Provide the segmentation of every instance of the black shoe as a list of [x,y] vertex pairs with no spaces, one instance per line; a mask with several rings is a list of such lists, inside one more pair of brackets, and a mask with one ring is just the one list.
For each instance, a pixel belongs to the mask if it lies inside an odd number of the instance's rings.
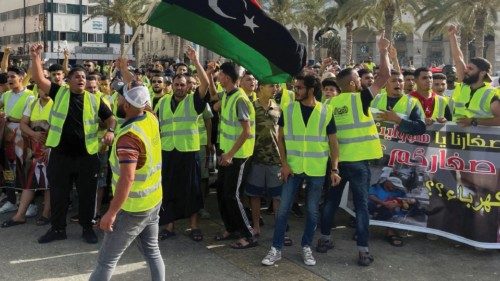
[[327,253],[328,251],[329,250],[334,248],[333,242],[331,240],[327,240],[319,239],[317,243],[316,251],[320,253]]
[[55,240],[63,240],[67,239],[66,231],[64,230],[56,230],[52,228],[50,228],[47,232],[47,233],[42,236],[38,239],[38,243],[42,244],[51,242]]
[[92,228],[88,229],[84,229],[82,235],[82,237],[86,243],[92,244],[96,244],[98,241],[98,240],[97,236]]

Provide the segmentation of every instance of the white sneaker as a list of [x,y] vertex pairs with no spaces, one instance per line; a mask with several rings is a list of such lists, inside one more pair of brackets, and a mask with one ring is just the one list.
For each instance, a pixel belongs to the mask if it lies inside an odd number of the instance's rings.
[[9,201],[7,201],[0,209],[0,213],[5,213],[12,212],[17,210],[17,206]]
[[34,217],[38,215],[38,206],[34,204],[30,204],[28,208],[25,216],[28,218],[30,218]]
[[268,253],[261,263],[264,265],[269,266],[271,266],[275,264],[275,262],[281,260],[281,251],[276,249],[275,247],[271,247],[270,251]]
[[312,254],[312,251],[310,247],[308,246],[304,246],[303,249],[303,260],[306,265],[310,266],[314,266],[316,263],[316,261]]

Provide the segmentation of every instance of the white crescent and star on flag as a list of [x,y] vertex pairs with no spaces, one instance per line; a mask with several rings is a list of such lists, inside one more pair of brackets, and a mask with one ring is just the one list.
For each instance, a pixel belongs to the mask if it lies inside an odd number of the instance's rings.
[[[208,0],[209,7],[217,14],[222,17],[234,20],[238,19],[236,18],[228,15],[223,12],[219,6],[218,3],[219,0]],[[254,16],[250,17],[244,14],[245,22],[243,25],[251,29],[252,33],[255,33],[255,29],[260,27],[254,23]],[[247,11],[247,4],[244,0],[243,2]]]

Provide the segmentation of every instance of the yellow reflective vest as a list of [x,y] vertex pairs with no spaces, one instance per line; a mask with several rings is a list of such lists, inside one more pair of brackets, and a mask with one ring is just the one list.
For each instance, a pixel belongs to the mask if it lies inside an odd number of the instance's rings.
[[146,211],[151,209],[158,205],[162,199],[161,172],[162,161],[161,156],[161,149],[158,119],[151,113],[145,111],[145,117],[128,124],[122,127],[116,138],[112,147],[112,152],[110,158],[110,164],[112,172],[112,185],[113,195],[116,191],[116,187],[120,174],[120,166],[116,149],[116,145],[120,137],[128,133],[132,133],[142,141],[146,150],[146,160],[144,166],[135,171],[135,178],[127,198],[121,208],[122,210],[133,213]]
[[326,128],[332,117],[332,111],[330,107],[317,101],[306,126],[304,123],[299,102],[293,102],[284,108],[283,113],[284,126],[283,128],[287,158],[287,163],[295,174],[304,173],[309,176],[324,176],[326,172],[327,163],[330,150],[329,145],[328,137],[326,133]]
[[493,116],[491,109],[491,101],[497,94],[496,89],[489,86],[485,86],[476,90],[474,94],[471,99],[471,91],[470,86],[462,83],[459,87],[456,87],[452,97],[454,104],[453,120],[461,118],[492,118]]
[[360,92],[355,93],[344,93],[332,98],[332,107],[337,129],[337,137],[339,144],[339,162],[352,162],[376,159],[383,157],[381,145],[377,129],[370,111],[368,111],[368,116],[364,115]]
[[247,105],[249,109],[251,130],[250,135],[234,156],[234,158],[247,158],[254,154],[253,153],[255,142],[255,111],[253,105],[248,98],[248,97],[242,89],[238,89],[237,91],[228,97],[226,93],[222,97],[219,132],[220,140],[220,147],[223,152],[229,152],[242,132],[242,127],[237,115],[237,102],[242,99]]
[[22,93],[17,101],[12,108],[8,109],[7,106],[10,99],[14,93],[10,90],[11,91],[8,91],[2,95],[3,99],[3,104],[5,111],[5,113],[7,117],[11,117],[16,119],[20,119],[22,118],[24,109],[30,97],[33,96],[33,92],[31,90],[25,89]]
[[198,128],[198,120],[199,116],[194,107],[194,94],[188,94],[178,105],[174,113],[172,112],[171,103],[173,95],[166,95],[160,99],[157,114],[159,117],[161,136],[161,142],[162,150],[167,151],[172,151],[174,148],[181,152],[198,151],[200,150],[200,138]]
[[[392,109],[394,112],[402,114],[409,116],[414,108],[419,105],[419,101],[411,96],[403,94]],[[371,103],[371,107],[381,110],[387,110],[387,100],[388,96],[387,92],[376,95]]]
[[[83,93],[84,97],[83,120],[86,150],[91,155],[98,152],[99,144],[97,133],[99,128],[99,119],[98,115],[100,104],[100,98],[86,91]],[[69,102],[71,93],[68,86],[61,86],[57,94],[56,95],[49,120],[50,127],[46,143],[47,146],[52,147],[57,147],[59,144],[65,120],[66,120],[69,108]]]

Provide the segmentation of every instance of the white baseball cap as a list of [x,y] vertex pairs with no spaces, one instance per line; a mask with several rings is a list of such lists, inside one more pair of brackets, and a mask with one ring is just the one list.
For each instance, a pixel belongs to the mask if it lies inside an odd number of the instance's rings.
[[397,177],[388,177],[387,180],[389,181],[395,186],[399,188],[405,189],[404,188],[402,181],[402,180]]
[[136,86],[129,90],[125,87],[123,90],[123,95],[124,97],[127,101],[129,103],[136,108],[140,109],[145,107],[149,104],[150,106],[150,96],[149,91],[146,87],[142,86]]

